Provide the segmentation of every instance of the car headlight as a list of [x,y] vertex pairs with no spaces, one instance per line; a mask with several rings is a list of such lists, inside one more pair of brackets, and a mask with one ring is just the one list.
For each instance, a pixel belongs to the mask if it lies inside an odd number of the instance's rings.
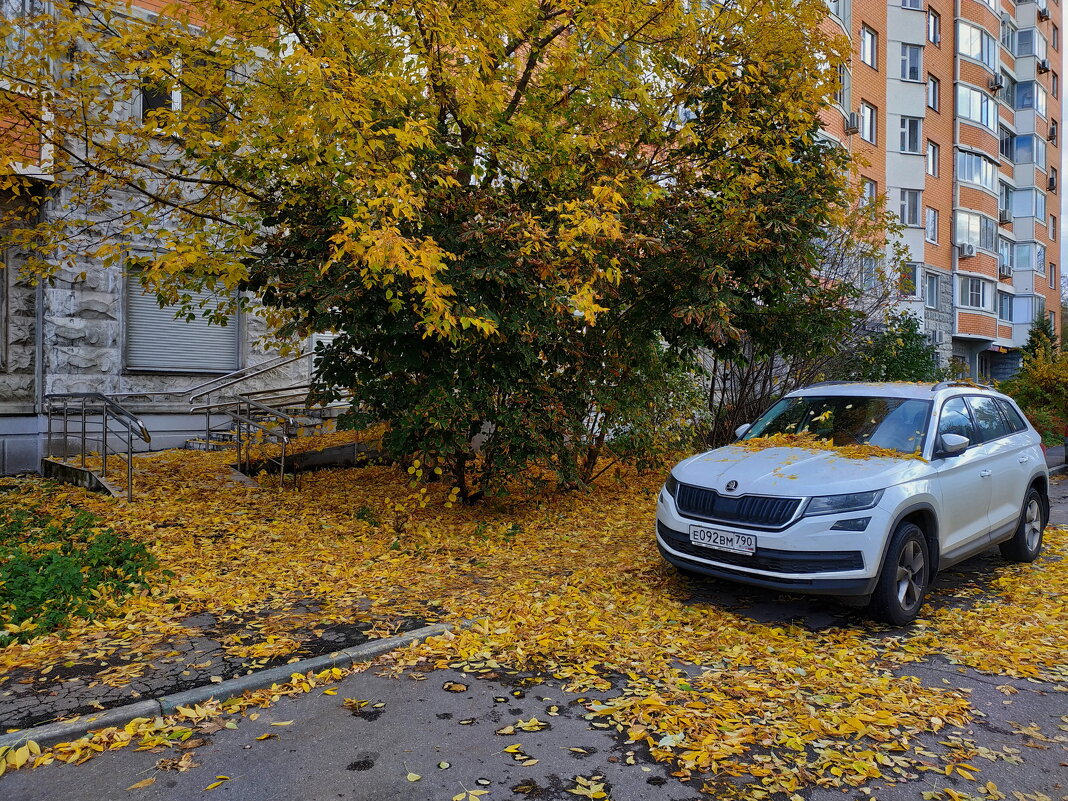
[[805,516],[840,513],[856,511],[872,508],[878,503],[883,494],[884,490],[877,490],[868,492],[812,497],[805,510]]
[[664,484],[664,489],[669,496],[674,497],[676,493],[678,482],[670,472]]

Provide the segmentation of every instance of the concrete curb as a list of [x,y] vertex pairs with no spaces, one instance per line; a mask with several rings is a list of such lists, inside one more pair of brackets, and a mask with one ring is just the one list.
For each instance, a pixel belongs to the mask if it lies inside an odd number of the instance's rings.
[[1068,474],[1068,464],[1048,468],[1050,477]]
[[44,724],[0,736],[0,748],[7,746],[16,747],[30,740],[42,746],[79,739],[90,731],[115,726],[121,726],[138,717],[150,718],[173,713],[177,706],[199,703],[215,698],[225,699],[240,695],[245,691],[259,689],[288,680],[295,673],[317,672],[333,667],[346,668],[387,652],[451,630],[455,627],[449,624],[434,624],[393,637],[374,640],[349,648],[260,671],[233,679],[111,709],[89,716],[82,715],[77,721]]

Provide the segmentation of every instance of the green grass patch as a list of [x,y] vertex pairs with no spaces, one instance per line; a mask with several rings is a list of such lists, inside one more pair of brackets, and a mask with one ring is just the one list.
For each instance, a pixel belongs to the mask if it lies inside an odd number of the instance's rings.
[[0,647],[60,629],[72,617],[91,619],[102,612],[110,600],[116,600],[147,584],[146,575],[157,567],[157,561],[144,545],[123,539],[88,511],[68,506],[46,510],[40,504],[41,498],[10,491],[0,493]]

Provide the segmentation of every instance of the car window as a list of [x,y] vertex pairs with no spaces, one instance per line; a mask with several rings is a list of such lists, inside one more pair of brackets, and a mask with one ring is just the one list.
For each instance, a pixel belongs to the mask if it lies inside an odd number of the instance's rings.
[[938,435],[949,434],[954,434],[966,437],[973,444],[979,441],[973,426],[972,420],[967,406],[963,398],[953,398],[943,405],[938,427]]
[[967,401],[982,441],[988,442],[1010,434],[1010,429],[993,398],[970,396]]
[[1002,413],[1010,429],[1013,433],[1017,433],[1027,430],[1027,425],[1020,414],[1012,404],[1006,401],[999,399],[995,400]]

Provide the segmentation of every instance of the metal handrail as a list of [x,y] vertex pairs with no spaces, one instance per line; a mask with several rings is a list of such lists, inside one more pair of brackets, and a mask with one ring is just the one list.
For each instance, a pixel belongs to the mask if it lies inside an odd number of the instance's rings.
[[[247,375],[241,376],[209,389],[194,393],[189,395],[188,399],[190,403],[202,397],[249,379],[254,378],[263,373],[286,365],[314,355],[316,351],[309,351],[294,357],[291,357],[281,362],[265,367],[258,365],[256,366],[261,368]],[[228,376],[220,376],[217,380],[222,380]],[[192,389],[200,389],[196,387]]]
[[[233,421],[237,423],[237,447],[238,467],[239,471],[243,466],[247,469],[251,468],[252,461],[251,448],[251,435],[245,440],[244,429],[257,429],[281,441],[279,484],[278,488],[280,492],[285,478],[285,464],[288,446],[290,442],[289,434],[284,428],[280,431],[270,428],[251,418],[236,412],[227,410],[223,412]],[[288,416],[281,415],[289,420]]]
[[[192,387],[178,390],[143,391],[132,391],[116,393],[110,393],[110,397],[138,397],[181,396],[196,393],[214,383],[236,377],[249,370],[257,370],[248,376],[243,376],[241,379],[251,377],[289,363],[312,353],[308,352],[297,357],[275,357],[269,361],[284,360],[273,364],[263,362],[253,365],[249,365],[222,375],[216,376]],[[215,390],[209,389],[197,397]],[[190,401],[196,399],[191,397]]]
[[[63,425],[63,458],[67,457],[67,445],[71,435],[69,423],[72,402],[78,402],[73,412],[80,413],[80,433],[76,433],[80,443],[81,468],[86,469],[86,443],[99,441],[101,445],[101,476],[106,482],[109,445],[108,419],[112,419],[125,427],[127,490],[127,499],[133,501],[133,441],[134,435],[147,445],[151,445],[151,436],[143,421],[102,392],[72,393],[50,394],[45,396],[45,409],[47,417],[47,433],[46,452],[47,458],[53,458],[53,417],[61,410]],[[98,432],[89,428],[91,424],[90,416],[100,415],[100,439],[90,435]],[[120,451],[114,450],[115,455],[119,455]]]

